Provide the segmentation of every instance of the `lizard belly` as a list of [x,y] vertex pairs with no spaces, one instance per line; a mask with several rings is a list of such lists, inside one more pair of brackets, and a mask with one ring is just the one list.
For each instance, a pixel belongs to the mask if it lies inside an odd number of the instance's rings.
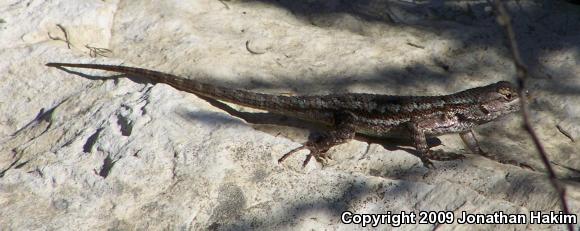
[[472,122],[464,121],[457,115],[442,114],[440,115],[435,115],[430,117],[424,118],[417,122],[418,126],[424,129],[425,134],[430,135],[438,135],[450,133],[457,133],[467,131],[476,126],[477,124]]
[[399,120],[401,121],[388,120],[380,119],[373,119],[369,118],[359,117],[355,122],[356,132],[362,134],[377,137],[381,137],[392,132],[394,130],[398,130],[395,128],[400,128],[403,123],[408,121]]

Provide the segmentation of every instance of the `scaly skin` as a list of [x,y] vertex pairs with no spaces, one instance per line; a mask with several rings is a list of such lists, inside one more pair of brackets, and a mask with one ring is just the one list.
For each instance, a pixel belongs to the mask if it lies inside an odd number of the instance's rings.
[[330,127],[331,131],[316,140],[309,141],[301,147],[291,151],[282,157],[279,162],[299,150],[308,149],[310,153],[304,162],[305,166],[312,157],[322,162],[327,157],[325,153],[331,147],[349,141],[358,133],[375,136],[384,136],[392,130],[406,130],[412,137],[419,155],[425,166],[432,167],[431,159],[440,160],[461,159],[463,155],[439,156],[430,151],[426,141],[426,136],[435,136],[447,133],[458,133],[473,152],[483,154],[472,132],[472,128],[519,110],[519,97],[516,90],[511,83],[503,81],[485,86],[465,90],[454,94],[439,96],[398,96],[354,93],[304,96],[288,96],[264,94],[212,85],[194,80],[160,72],[139,68],[111,65],[89,64],[50,63],[46,66],[57,67],[70,67],[96,69],[116,72],[147,79],[156,83],[165,83],[179,90],[248,107],[265,110],[274,113],[320,123]]

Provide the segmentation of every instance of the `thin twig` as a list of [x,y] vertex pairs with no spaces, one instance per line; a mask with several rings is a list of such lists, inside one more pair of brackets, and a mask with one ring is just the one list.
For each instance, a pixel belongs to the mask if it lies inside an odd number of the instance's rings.
[[87,45],[84,46],[88,49],[89,49],[89,53],[90,57],[94,57],[93,58],[98,56],[109,57],[108,54],[109,56],[112,52],[110,49],[94,47]]
[[425,49],[425,47],[420,45],[415,44],[410,42],[407,42],[406,44],[413,47],[421,49]]
[[568,138],[573,142],[575,142],[575,140],[573,136],[561,126],[560,125],[556,125],[556,127],[562,134]]
[[55,25],[63,32],[65,38],[64,39],[59,37],[53,37],[50,33],[50,31],[48,34],[49,38],[54,40],[63,41],[66,43],[68,48],[71,49],[71,43],[69,39],[68,34],[66,30],[62,25],[58,24]]
[[266,53],[264,52],[258,52],[251,49],[250,50],[249,43],[250,45],[250,40],[247,40],[245,44],[246,50],[252,54],[259,55]]
[[227,10],[231,9],[230,8],[225,2],[225,0],[219,0],[219,2],[220,2],[224,5]]
[[[522,60],[519,52],[515,34],[511,23],[511,19],[502,1],[500,0],[495,0],[495,5],[498,23],[503,27],[508,38],[513,61],[515,65],[518,85],[518,92],[520,96],[521,110],[524,125],[525,129],[529,134],[533,142],[548,173],[549,180],[559,196],[560,204],[563,213],[570,214],[569,208],[565,199],[566,195],[565,188],[561,186],[557,179],[557,177],[551,165],[546,152],[535,131],[531,125],[529,118],[529,110],[527,106],[527,102],[525,82],[529,75],[528,69]],[[568,231],[573,231],[573,224],[567,224]]]

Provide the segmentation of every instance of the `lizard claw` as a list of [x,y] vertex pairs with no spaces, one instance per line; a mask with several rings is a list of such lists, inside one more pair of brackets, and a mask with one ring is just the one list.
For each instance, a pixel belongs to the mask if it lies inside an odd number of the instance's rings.
[[[321,163],[324,167],[328,162],[328,160],[332,160],[332,158],[328,155],[327,155],[326,151],[322,151],[316,150],[315,151],[311,150],[311,154],[310,152],[309,156],[314,156],[317,162]],[[308,161],[305,160],[304,164],[303,162],[303,167],[305,167],[308,162]]]

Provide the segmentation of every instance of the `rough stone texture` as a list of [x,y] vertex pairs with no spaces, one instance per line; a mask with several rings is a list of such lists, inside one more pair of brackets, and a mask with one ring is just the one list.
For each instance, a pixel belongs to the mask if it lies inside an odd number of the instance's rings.
[[[424,95],[444,94],[501,80],[514,80],[514,70],[502,34],[486,1],[329,1],[307,0],[215,1],[206,0],[184,1],[22,1],[11,0],[0,2],[0,230],[128,230],[139,229],[200,230],[277,229],[352,230],[361,226],[340,224],[340,214],[346,210],[361,213],[447,211],[475,213],[547,211],[558,210],[558,201],[544,174],[501,164],[471,154],[464,161],[436,162],[437,170],[426,170],[416,157],[403,150],[356,140],[329,150],[334,159],[326,168],[312,162],[304,169],[299,166],[305,155],[295,155],[279,166],[276,159],[306,140],[309,131],[279,126],[249,124],[214,107],[198,97],[178,91],[166,85],[138,84],[128,79],[92,80],[110,73],[86,70],[71,74],[42,65],[47,62],[91,62],[137,66],[173,73],[225,86],[279,94],[324,94],[332,92],[363,92]],[[510,3],[522,51],[534,76],[529,85],[533,93],[532,120],[568,192],[567,199],[574,213],[580,213],[579,158],[580,145],[559,131],[578,138],[580,105],[580,7],[561,1],[523,1]],[[543,168],[517,114],[475,130],[484,149]],[[563,230],[564,225],[480,225],[476,230]],[[473,230],[471,226],[454,224],[438,225],[402,225],[400,230]],[[459,153],[467,152],[456,135],[440,136],[443,145],[436,148]],[[88,47],[109,49],[108,57],[92,57]],[[59,25],[67,31],[70,47],[60,39],[66,38]],[[381,224],[380,229],[389,230],[391,226]]]

